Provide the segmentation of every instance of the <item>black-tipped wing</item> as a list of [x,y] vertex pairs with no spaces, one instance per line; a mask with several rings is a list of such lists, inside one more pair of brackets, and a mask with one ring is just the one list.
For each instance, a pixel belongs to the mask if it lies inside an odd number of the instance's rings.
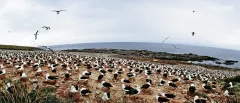
[[174,45],[173,46],[174,48],[178,48]]
[[166,38],[161,42],[163,43],[170,37],[166,37],[168,38]]
[[180,49],[178,48],[174,45],[172,46],[176,49]]
[[55,53],[51,48],[47,48],[53,53]]
[[56,76],[48,76],[48,79],[53,80],[55,80],[59,78]]
[[38,31],[35,33],[38,34]]

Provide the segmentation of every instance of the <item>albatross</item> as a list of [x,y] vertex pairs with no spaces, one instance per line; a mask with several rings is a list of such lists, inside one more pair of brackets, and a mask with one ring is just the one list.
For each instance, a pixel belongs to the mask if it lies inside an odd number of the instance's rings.
[[48,72],[46,75],[46,80],[55,80],[59,78],[56,76],[50,76]]
[[91,91],[85,88],[81,88],[80,93],[82,96],[86,96],[92,93]]
[[35,40],[37,40],[38,31],[34,34],[35,36]]
[[3,69],[0,71],[0,75],[2,75],[6,73],[6,71],[7,70]]
[[52,10],[52,11],[57,13],[57,15],[61,13],[59,12],[65,11],[67,10]]
[[101,85],[104,87],[111,88],[109,87],[113,87],[111,84],[105,81],[102,81]]
[[77,93],[78,91],[78,87],[73,85],[72,84],[70,91],[70,93]]
[[172,46],[176,49],[180,49],[178,48],[174,45]]
[[6,91],[11,94],[12,93],[13,93],[12,87],[10,83],[7,83],[6,87]]
[[163,43],[170,37],[166,37],[168,38],[166,38],[161,42]]
[[192,36],[193,36],[197,33],[194,32],[192,32]]
[[50,28],[51,27],[44,26],[41,28],[46,28],[44,29],[49,30]]

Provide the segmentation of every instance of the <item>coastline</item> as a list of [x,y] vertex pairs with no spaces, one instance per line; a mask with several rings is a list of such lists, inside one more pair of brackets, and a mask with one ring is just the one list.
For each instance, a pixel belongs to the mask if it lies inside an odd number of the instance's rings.
[[[211,69],[230,70],[240,70],[238,69],[227,67],[222,66],[207,64],[195,63],[187,62],[190,61],[194,61],[198,62],[205,61],[212,61],[216,63],[218,63],[218,58],[211,57],[207,56],[201,56],[194,54],[174,54],[163,52],[156,52],[144,50],[132,50],[114,49],[71,49],[67,50],[61,50],[65,52],[70,52],[75,53],[73,52],[90,53],[98,53],[112,55],[110,56],[119,58],[136,60],[145,61],[149,61],[158,63],[173,64],[180,64],[191,65],[202,66]],[[237,62],[239,61],[235,61],[233,62]],[[158,61],[153,61],[156,60]],[[226,61],[228,61],[227,59]]]

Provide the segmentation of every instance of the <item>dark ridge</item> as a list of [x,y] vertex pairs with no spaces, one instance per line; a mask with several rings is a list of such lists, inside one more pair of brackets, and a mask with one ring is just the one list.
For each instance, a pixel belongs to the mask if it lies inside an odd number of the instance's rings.
[[80,52],[97,53],[103,53],[112,54],[116,54],[124,56],[131,56],[144,57],[158,59],[165,60],[169,60],[186,61],[207,61],[205,60],[211,61],[215,61],[220,59],[212,57],[206,56],[201,56],[194,54],[191,53],[187,54],[173,54],[165,52],[156,52],[145,50],[132,50],[116,49],[70,49],[68,50],[63,50],[61,51],[74,52]]
[[231,60],[227,60],[222,64],[229,65],[234,65],[232,64],[239,62],[237,61]]

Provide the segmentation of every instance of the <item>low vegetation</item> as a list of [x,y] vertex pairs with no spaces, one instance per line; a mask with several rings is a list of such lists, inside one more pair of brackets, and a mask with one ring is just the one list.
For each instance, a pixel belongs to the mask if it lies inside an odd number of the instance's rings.
[[[47,87],[41,88],[37,90],[30,90],[29,92],[29,88],[28,85],[21,83],[18,81],[14,81],[16,82],[12,82],[12,87],[13,93],[11,94],[5,91],[5,89],[2,90],[0,94],[0,103],[72,103],[70,99],[68,100],[62,100],[58,98],[57,97],[54,93],[55,93],[55,90],[53,88]],[[1,86],[4,88],[5,88],[5,86]]]
[[226,84],[227,83],[232,82],[234,86],[232,87],[234,88],[228,89],[228,90],[232,92],[234,92],[235,95],[233,96],[228,97],[227,99],[227,103],[240,103],[240,76],[235,76],[237,77],[228,78],[222,81],[222,84]]
[[[230,82],[231,81],[236,83],[240,83],[240,76],[236,76],[236,77],[225,79],[225,82]],[[239,87],[240,87],[240,86],[239,85]]]
[[24,50],[29,51],[42,50],[39,48],[35,47],[23,46],[9,45],[0,45],[0,49],[7,50]]

